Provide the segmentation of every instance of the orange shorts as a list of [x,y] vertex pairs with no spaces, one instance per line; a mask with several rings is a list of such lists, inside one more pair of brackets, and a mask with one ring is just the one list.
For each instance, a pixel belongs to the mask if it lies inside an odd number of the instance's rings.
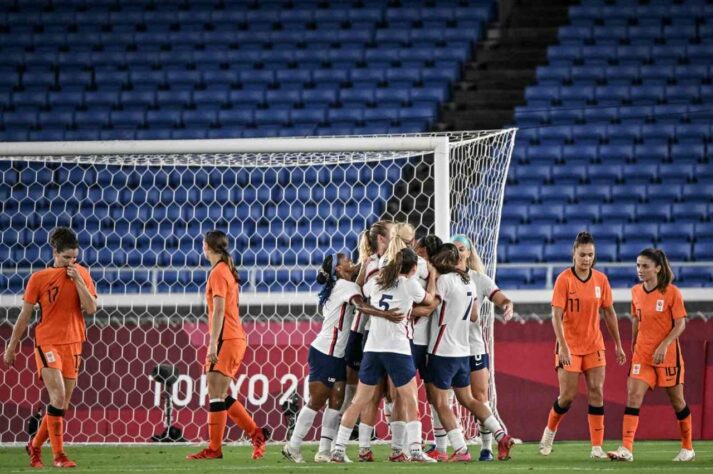
[[672,387],[684,383],[685,367],[682,363],[680,367],[670,367],[656,366],[646,363],[642,363],[640,358],[634,355],[629,372],[629,377],[645,382],[651,390],[657,387]]
[[581,373],[593,368],[606,366],[605,351],[603,350],[598,351],[583,355],[570,355],[571,361],[569,365],[565,366],[560,363],[558,353],[555,354],[555,368],[557,369],[561,368],[568,372]]
[[64,378],[73,379],[77,378],[81,362],[82,344],[81,342],[74,343],[36,346],[34,351],[38,374],[41,379],[41,373],[43,368],[51,368],[60,370]]
[[240,367],[242,361],[247,347],[246,339],[230,339],[219,342],[217,354],[218,361],[214,364],[206,359],[205,366],[205,372],[218,372],[230,378],[234,377]]

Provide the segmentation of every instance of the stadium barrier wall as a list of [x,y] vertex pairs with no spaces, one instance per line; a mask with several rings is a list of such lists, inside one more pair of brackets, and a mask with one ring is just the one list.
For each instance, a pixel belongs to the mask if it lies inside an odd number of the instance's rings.
[[[157,363],[168,363],[177,366],[182,375],[174,389],[174,425],[181,428],[186,439],[194,441],[206,439],[207,392],[202,374],[207,335],[206,323],[184,324],[180,326],[162,325],[89,327],[88,337],[93,343],[92,354],[85,349],[84,367],[77,383],[83,393],[76,392],[67,419],[67,434],[71,442],[143,442],[163,430],[160,388],[147,374]],[[553,366],[554,336],[549,322],[496,324],[497,371],[500,412],[511,433],[527,441],[539,440],[550,407],[558,393],[556,376]],[[259,423],[274,428],[274,439],[283,440],[287,431],[281,403],[294,391],[303,396],[308,346],[304,342],[311,341],[320,325],[308,321],[246,322],[249,348],[234,388]],[[694,417],[694,439],[713,439],[713,355],[709,341],[713,339],[713,324],[698,319],[689,321],[681,340],[685,363],[686,398]],[[9,424],[0,437],[2,444],[25,438],[16,434],[25,432],[27,419],[48,401],[34,370],[32,341],[25,337],[15,365],[23,370],[5,369],[5,382],[0,388],[5,413],[19,413],[10,419],[0,420],[0,424]],[[678,439],[678,424],[665,392],[658,390],[646,396],[636,439]],[[605,385],[606,439],[618,439],[621,434],[621,420],[625,406],[627,365],[619,367],[613,360],[613,347],[607,340],[607,377]],[[561,426],[558,439],[588,439],[585,390],[582,382],[579,395]],[[631,323],[621,319],[620,328],[628,357],[631,344]],[[229,423],[226,440],[238,440],[243,434]],[[0,336],[8,339],[12,328],[6,324],[0,326]],[[377,428],[379,436],[386,436],[386,426],[382,422]],[[424,433],[430,434],[430,424],[424,416]],[[313,427],[307,439],[313,439],[318,431]]]

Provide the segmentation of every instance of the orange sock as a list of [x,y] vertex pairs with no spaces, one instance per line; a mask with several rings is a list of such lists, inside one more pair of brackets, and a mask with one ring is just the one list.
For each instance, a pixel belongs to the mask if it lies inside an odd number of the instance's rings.
[[556,400],[553,405],[549,413],[547,426],[550,431],[557,431],[559,425],[562,419],[567,412],[569,408],[564,408],[560,406]]
[[57,409],[51,405],[48,405],[47,416],[47,426],[52,450],[55,457],[63,453],[64,414],[64,410]]
[[637,408],[626,407],[623,420],[622,433],[622,445],[631,452],[633,452],[633,444],[639,420],[639,409]]
[[257,429],[257,425],[248,413],[243,405],[232,397],[228,396],[225,401],[227,412],[233,422],[245,432],[252,435]]
[[49,436],[48,427],[48,415],[45,415],[42,419],[37,431],[32,439],[32,447],[37,448],[41,448],[47,440]]
[[680,412],[676,413],[677,419],[678,417],[681,436],[681,446],[683,449],[692,450],[692,417],[689,409],[687,405]]
[[227,420],[227,413],[225,409],[225,402],[221,400],[219,401],[211,401],[208,421],[209,419],[209,440],[210,438],[209,449],[216,451],[220,451],[222,447],[222,443]]
[[591,442],[592,446],[602,446],[604,438],[604,407],[595,407],[590,405],[588,411],[588,422]]

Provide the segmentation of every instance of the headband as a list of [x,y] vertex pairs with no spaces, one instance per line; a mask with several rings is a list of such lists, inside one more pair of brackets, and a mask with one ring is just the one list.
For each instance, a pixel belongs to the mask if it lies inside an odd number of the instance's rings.
[[468,250],[471,250],[471,243],[467,236],[466,236],[462,234],[457,234],[451,238],[451,242],[454,243],[458,242],[465,246]]

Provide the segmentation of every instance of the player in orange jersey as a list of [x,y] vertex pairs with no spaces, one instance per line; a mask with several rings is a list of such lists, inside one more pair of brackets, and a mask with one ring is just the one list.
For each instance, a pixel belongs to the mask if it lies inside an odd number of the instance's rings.
[[600,310],[604,311],[605,322],[616,347],[616,359],[619,364],[625,364],[626,357],[621,345],[616,314],[614,310],[610,285],[606,276],[592,267],[596,263],[594,238],[588,232],[580,232],[576,237],[573,247],[573,266],[560,273],[557,278],[552,297],[552,321],[556,337],[555,363],[558,376],[560,393],[553,405],[540,444],[540,453],[546,456],[550,454],[557,429],[562,418],[568,410],[578,391],[579,375],[583,373],[586,381],[588,400],[588,420],[592,447],[590,457],[596,459],[608,459],[607,455],[602,449],[604,430],[603,386],[605,375],[605,348],[600,326]]
[[222,458],[222,443],[228,416],[246,433],[251,437],[253,448],[252,459],[259,459],[264,456],[266,440],[269,436],[269,431],[264,428],[259,428],[242,404],[227,394],[231,380],[239,369],[247,346],[246,337],[239,316],[239,279],[237,271],[228,250],[228,236],[220,231],[215,230],[206,233],[203,243],[203,253],[212,265],[206,287],[206,301],[208,309],[208,321],[210,337],[205,365],[210,403],[208,420],[210,441],[209,447],[197,453],[188,455],[187,460]]
[[14,365],[16,348],[27,327],[35,305],[39,303],[40,319],[35,328],[35,358],[38,373],[48,392],[50,400],[46,413],[37,432],[26,448],[29,455],[31,467],[43,467],[41,456],[41,447],[49,437],[54,457],[53,465],[57,467],[75,467],[76,463],[68,459],[63,450],[64,412],[68,409],[72,393],[75,388],[81,362],[82,343],[86,340],[84,314],[91,315],[97,311],[95,286],[87,269],[76,263],[79,251],[79,245],[75,234],[70,228],[60,227],[52,231],[49,242],[53,250],[53,266],[32,274],[27,284],[23,298],[23,304],[4,355],[4,362],[9,365]]
[[647,390],[661,387],[665,389],[676,413],[681,433],[681,449],[673,461],[694,461],[695,455],[692,444],[692,417],[684,398],[683,388],[684,376],[684,364],[678,338],[684,332],[686,312],[680,290],[672,284],[673,274],[664,251],[648,247],[639,253],[636,264],[638,277],[643,283],[632,287],[632,324],[633,354],[627,384],[627,400],[622,430],[623,444],[615,451],[607,453],[612,460],[633,461],[633,444],[638,422],[640,408]]

